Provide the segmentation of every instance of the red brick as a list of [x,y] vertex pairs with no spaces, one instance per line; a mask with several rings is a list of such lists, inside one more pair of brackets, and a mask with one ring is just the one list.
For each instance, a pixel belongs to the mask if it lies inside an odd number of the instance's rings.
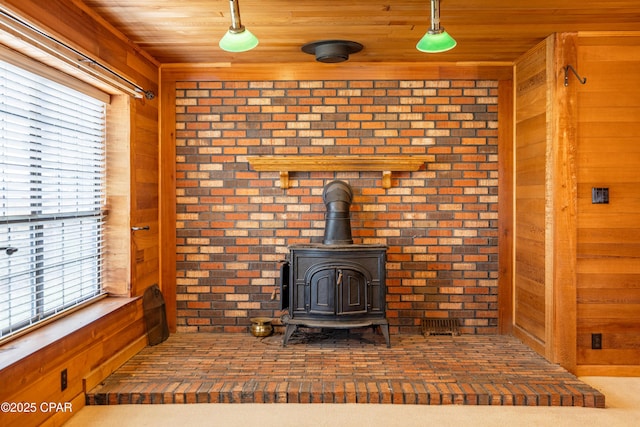
[[[496,282],[486,280],[497,277],[497,264],[477,254],[496,254],[497,250],[481,230],[492,231],[490,222],[467,224],[464,230],[478,230],[478,237],[463,240],[465,249],[475,249],[463,260],[478,277],[464,275],[469,282],[456,284],[449,271],[453,259],[446,256],[459,250],[459,239],[431,241],[426,239],[427,233],[434,239],[462,228],[462,221],[477,220],[483,212],[497,212],[496,200],[479,197],[498,193],[487,171],[497,171],[496,155],[483,148],[496,144],[497,129],[489,127],[488,119],[496,123],[497,81],[349,81],[178,82],[177,150],[180,196],[177,210],[196,216],[178,226],[179,254],[194,254],[198,257],[178,257],[178,277],[189,277],[189,270],[212,272],[194,280],[198,282],[217,278],[213,292],[235,292],[234,284],[245,286],[264,277],[277,277],[278,265],[272,261],[284,257],[287,245],[320,239],[324,219],[321,186],[338,175],[330,172],[291,173],[292,189],[282,191],[277,186],[278,172],[257,173],[249,168],[245,155],[318,154],[434,154],[436,158],[421,171],[395,173],[390,190],[380,189],[380,177],[377,173],[353,171],[340,176],[354,187],[357,197],[365,196],[351,208],[354,239],[389,245],[389,261],[407,287],[389,279],[390,295],[425,295],[426,277],[440,281],[456,295],[458,286],[482,288],[482,292],[467,292],[471,298],[485,298],[459,312],[461,320],[497,318],[497,311],[479,309],[489,303],[497,306]],[[402,307],[388,311],[392,326],[414,325],[413,333],[419,331],[420,318],[427,314],[421,298],[404,300]],[[193,311],[178,309],[179,324],[210,329],[212,324],[226,324],[225,313],[241,313],[237,306],[197,313],[211,322],[192,321]],[[248,286],[252,301],[261,301],[261,311],[277,316],[267,295],[270,286]],[[308,114],[318,115],[323,126],[310,135],[294,125],[301,121],[310,123]],[[445,130],[465,129],[460,138],[432,136],[423,123]],[[463,112],[460,104],[478,104],[495,117]],[[248,212],[272,212],[280,217],[248,219]],[[464,197],[451,203],[432,198],[436,195],[458,194]],[[209,239],[205,253],[199,243],[190,247],[193,234]],[[240,262],[256,274],[243,274],[231,266]],[[419,261],[404,251],[434,255]],[[250,189],[261,202],[253,203],[243,191]],[[443,317],[457,314],[455,309],[442,310]],[[275,237],[270,243],[257,240],[259,236]],[[186,291],[206,299],[208,294]],[[196,282],[192,289],[206,289]],[[186,179],[186,172],[198,172]],[[244,329],[228,326],[227,331]],[[233,239],[226,230],[233,230]]]

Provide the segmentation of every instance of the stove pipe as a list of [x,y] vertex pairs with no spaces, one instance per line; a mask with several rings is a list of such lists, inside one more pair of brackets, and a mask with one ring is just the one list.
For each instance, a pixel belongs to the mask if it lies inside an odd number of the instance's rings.
[[350,221],[350,213],[349,211],[353,196],[353,192],[349,184],[343,181],[332,181],[325,185],[323,192],[323,200],[327,209],[326,215],[325,234],[323,244],[328,245],[353,244]]

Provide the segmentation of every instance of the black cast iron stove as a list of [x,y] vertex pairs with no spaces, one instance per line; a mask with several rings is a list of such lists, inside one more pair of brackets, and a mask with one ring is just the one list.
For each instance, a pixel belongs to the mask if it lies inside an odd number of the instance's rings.
[[350,215],[349,211],[353,195],[351,187],[343,181],[331,181],[324,187],[323,200],[327,208],[324,240],[322,244],[293,245],[289,247],[289,259],[284,263],[281,273],[281,310],[289,309],[282,319],[286,327],[283,343],[284,347],[299,325],[315,328],[341,328],[346,329],[370,326],[379,327],[384,336],[387,346],[390,347],[389,328],[385,315],[386,303],[386,246],[354,244],[351,236]]

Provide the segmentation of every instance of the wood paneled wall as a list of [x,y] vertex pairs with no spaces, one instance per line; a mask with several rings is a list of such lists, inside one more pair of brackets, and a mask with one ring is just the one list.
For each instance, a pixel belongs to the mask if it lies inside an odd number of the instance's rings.
[[[159,283],[158,136],[159,98],[136,100],[115,96],[109,112],[118,116],[128,115],[121,123],[121,128],[109,127],[107,141],[119,140],[118,147],[109,146],[109,153],[119,152],[125,160],[110,165],[111,178],[115,178],[109,191],[117,196],[117,202],[109,206],[118,210],[116,223],[109,224],[122,241],[108,247],[117,253],[109,255],[110,278],[118,282],[108,289],[126,297],[105,299],[4,346],[0,352],[0,402],[70,402],[74,412],[45,412],[36,407],[37,412],[0,420],[1,425],[60,425],[84,406],[84,391],[94,386],[145,345],[146,341],[141,302],[138,298],[150,284]],[[144,88],[158,93],[158,64],[79,1],[6,0],[2,2],[11,12],[128,77]],[[63,369],[68,371],[68,389],[61,391],[60,376]],[[149,226],[149,230],[139,231],[132,236],[130,226]]]
[[545,255],[546,229],[546,154],[550,119],[547,107],[548,95],[548,57],[553,48],[552,41],[548,40],[538,45],[519,60],[516,65],[515,93],[516,97],[515,122],[516,135],[515,152],[515,224],[514,327],[515,333],[543,355],[546,339],[546,259]]
[[111,101],[107,107],[107,127],[106,131],[108,135],[106,171],[107,179],[107,200],[108,220],[105,227],[104,290],[111,295],[122,296],[129,296],[131,279],[131,253],[129,208],[131,204],[130,178],[131,172],[130,156],[131,100],[128,95],[111,96]]
[[[577,336],[578,360],[580,372],[613,374],[635,365],[636,374],[640,373],[640,174],[640,35],[607,36],[586,34],[579,37],[577,71],[588,79],[586,85],[577,85],[578,146],[577,154],[578,176],[578,212],[577,307],[578,313]],[[609,189],[609,204],[592,204],[591,195],[593,187],[605,187]],[[591,349],[591,336],[594,332],[602,334],[602,350]]]
[[[637,142],[640,131],[640,92],[639,88],[640,34],[613,35],[584,33],[553,35],[520,58],[516,65],[515,221],[514,333],[547,358],[579,374],[636,375],[640,372],[640,339],[637,333],[640,326],[640,229],[637,212],[640,207],[639,175],[640,153]],[[609,204],[592,204],[591,195],[593,187],[610,188]],[[565,71],[570,64],[588,81],[583,86],[570,70],[565,86]],[[602,334],[602,349],[592,349],[592,334]]]
[[142,231],[131,231],[131,258],[132,272],[130,296],[141,296],[147,287],[160,283],[159,222],[159,133],[158,129],[159,119],[159,103],[157,97],[151,101],[143,99],[131,101],[131,145],[130,149],[131,159],[130,194],[131,199],[130,214],[130,227],[143,227]]
[[[3,427],[24,426],[35,426],[44,423],[51,425],[60,425],[85,405],[84,391],[94,387],[114,370],[146,345],[145,327],[142,318],[141,300],[132,301],[127,298],[112,298],[72,314],[53,324],[48,325],[30,334],[25,340],[19,339],[9,344],[9,348],[0,354],[0,402],[13,402],[19,404],[34,404],[29,409],[15,412],[0,413],[0,422]],[[67,410],[55,411],[43,410],[43,402],[67,403]],[[68,385],[67,390],[61,390],[61,373],[64,369],[67,373]],[[13,355],[20,356],[17,360],[11,360]],[[81,328],[77,326],[87,324]],[[42,347],[34,351],[37,346]]]
[[562,68],[567,62],[574,63],[575,47],[575,34],[551,35],[516,62],[515,222],[514,333],[546,358],[571,370],[575,370],[575,225],[576,209],[575,186],[575,116],[572,112],[575,104],[575,86],[563,87]]

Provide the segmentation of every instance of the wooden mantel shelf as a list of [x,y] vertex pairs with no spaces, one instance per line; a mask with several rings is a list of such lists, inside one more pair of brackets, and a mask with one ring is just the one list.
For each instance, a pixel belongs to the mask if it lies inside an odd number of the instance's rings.
[[289,172],[331,171],[335,172],[356,171],[382,171],[382,188],[391,188],[391,173],[399,171],[415,171],[420,169],[424,163],[434,161],[435,156],[431,155],[411,156],[304,156],[292,155],[290,156],[254,156],[247,159],[254,170],[259,171],[278,171],[280,175],[280,187],[284,189],[289,188]]

